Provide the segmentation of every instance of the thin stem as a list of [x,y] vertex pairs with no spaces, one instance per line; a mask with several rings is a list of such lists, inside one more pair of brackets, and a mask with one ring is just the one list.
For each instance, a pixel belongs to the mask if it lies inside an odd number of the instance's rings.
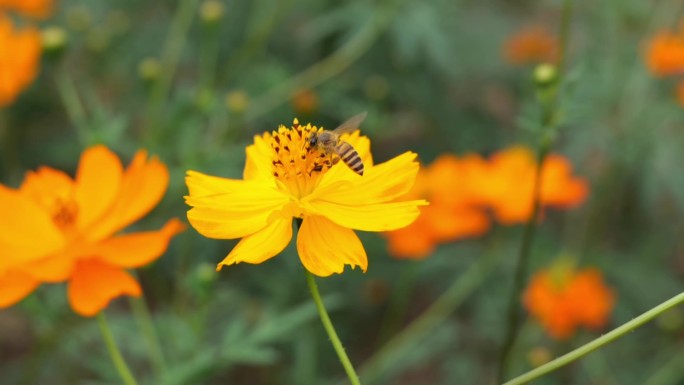
[[74,83],[66,68],[60,68],[56,74],[55,79],[60,97],[71,122],[76,130],[79,141],[83,147],[90,144],[90,137],[88,130],[87,116],[84,107],[80,100]]
[[497,258],[489,256],[477,260],[427,309],[409,325],[395,336],[364,363],[361,372],[366,382],[372,382],[380,375],[390,367],[396,367],[398,362],[406,352],[406,347],[413,347],[431,331],[443,323],[470,294],[480,285],[493,269]]
[[684,303],[684,293],[681,293],[666,301],[628,322],[606,334],[564,355],[505,383],[504,385],[517,385],[524,384],[539,378],[544,375],[568,364],[620,338],[635,329],[650,321],[666,311],[678,305]]
[[526,224],[516,264],[512,289],[508,301],[507,317],[508,321],[504,337],[504,342],[500,352],[497,378],[499,383],[503,380],[508,366],[512,349],[514,345],[520,325],[519,306],[519,297],[522,292],[527,273],[527,269],[536,230],[536,224],[540,208],[540,198],[542,179],[542,169],[544,161],[551,149],[557,124],[559,92],[561,88],[565,67],[569,34],[569,28],[572,15],[572,0],[565,0],[563,7],[559,32],[560,39],[559,56],[559,62],[557,76],[553,84],[543,86],[552,88],[538,91],[542,111],[541,120],[541,135],[536,158],[536,164],[533,193],[533,207],[532,214]]
[[359,379],[351,363],[337,334],[326,310],[322,301],[317,285],[313,276],[309,271],[306,271],[307,282],[321,319],[323,325],[340,360],[352,385],[360,385]]
[[149,309],[145,300],[143,297],[137,298],[129,297],[129,303],[137,323],[147,343],[152,362],[154,366],[158,378],[163,378],[166,372],[166,366],[164,357],[159,338],[156,331]]
[[[261,95],[255,97],[245,115],[245,120],[249,121],[268,112],[289,98],[299,88],[312,88],[337,75],[349,67],[367,51],[393,19],[393,13],[389,6],[383,7],[381,6],[372,18],[354,37],[332,54],[301,72],[291,77],[286,81]],[[388,0],[389,4],[393,0]]]
[[155,144],[159,134],[157,131],[159,127],[164,105],[170,91],[172,83],[181,54],[186,41],[187,34],[190,29],[198,0],[181,0],[173,19],[167,39],[164,46],[161,61],[161,74],[151,93],[148,106],[148,121],[146,129],[149,137],[153,145]]
[[122,355],[115,343],[113,335],[103,312],[100,312],[97,316],[99,325],[102,333],[105,344],[112,360],[119,374],[125,385],[137,385],[137,382],[122,356]]

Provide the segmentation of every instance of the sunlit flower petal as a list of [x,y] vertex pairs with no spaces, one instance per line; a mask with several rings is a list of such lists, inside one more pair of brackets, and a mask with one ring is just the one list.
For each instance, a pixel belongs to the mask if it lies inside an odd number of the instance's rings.
[[[272,213],[283,208],[290,199],[269,183],[265,183],[260,180],[253,181],[231,181],[241,183],[230,184],[230,188],[226,188],[227,193],[204,195],[190,195],[186,198],[186,202],[193,207],[188,213],[188,219],[194,228],[203,235],[210,238],[227,239],[239,238],[263,229],[267,225]],[[189,186],[196,186],[195,180],[206,180],[195,177],[200,173],[196,173],[186,179]],[[196,187],[190,187],[196,191]],[[228,183],[223,185],[228,187]]]
[[278,218],[263,229],[245,237],[238,243],[223,261],[218,264],[218,270],[225,266],[241,262],[244,262],[256,264],[261,263],[273,257],[282,251],[288,244],[292,237],[292,223],[290,218]]
[[99,260],[114,266],[125,268],[134,268],[146,265],[155,260],[166,250],[172,237],[184,230],[184,225],[178,219],[172,219],[166,223],[164,227],[158,231],[148,231],[122,235],[107,239],[93,246],[93,254]]
[[111,235],[145,215],[160,201],[168,185],[169,177],[167,168],[155,157],[148,159],[145,151],[138,151],[124,173],[120,189],[116,199],[102,220],[98,221],[87,233],[88,240],[99,240]]
[[83,316],[94,316],[108,306],[109,302],[118,297],[124,295],[138,297],[143,293],[137,281],[128,273],[120,269],[96,260],[85,260],[78,262],[68,286],[68,299],[71,306],[76,312]]
[[424,200],[360,205],[358,206],[352,204],[346,205],[320,200],[309,203],[313,212],[326,217],[337,224],[344,227],[364,231],[388,231],[393,230],[407,226],[417,218],[420,213],[418,206],[427,204]]
[[302,263],[307,270],[316,275],[323,277],[336,273],[341,273],[347,264],[353,267],[359,266],[365,273],[368,265],[367,256],[362,244],[353,231],[336,224],[323,217],[317,216],[307,216],[303,221],[297,239],[297,247]]
[[[17,30],[8,16],[0,12],[0,55],[0,107],[11,104],[17,97],[19,93],[31,84],[37,75],[39,66],[42,47],[39,31],[32,27]],[[15,4],[20,4],[17,0]]]
[[77,218],[77,228],[85,230],[110,207],[118,194],[123,173],[123,167],[118,157],[103,145],[91,147],[82,153],[76,177],[74,197],[79,210]]
[[0,266],[10,266],[31,261],[40,257],[53,250],[60,249],[65,243],[64,238],[53,222],[49,214],[30,199],[17,191],[0,186],[0,199],[3,203],[3,211],[0,217],[0,253],[3,257],[3,261]]
[[10,307],[23,299],[35,290],[39,286],[40,282],[24,272],[16,270],[7,270],[4,274],[0,274],[0,308]]

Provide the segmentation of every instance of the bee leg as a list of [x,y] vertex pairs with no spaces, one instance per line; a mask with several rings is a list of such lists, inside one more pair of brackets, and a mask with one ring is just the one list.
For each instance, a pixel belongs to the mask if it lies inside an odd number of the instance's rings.
[[339,157],[335,157],[333,158],[332,159],[332,165],[334,165],[338,163],[340,159]]

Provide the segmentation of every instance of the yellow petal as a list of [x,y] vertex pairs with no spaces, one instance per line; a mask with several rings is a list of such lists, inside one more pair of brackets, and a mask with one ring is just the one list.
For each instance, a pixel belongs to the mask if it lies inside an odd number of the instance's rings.
[[0,266],[6,267],[36,259],[61,248],[66,243],[61,233],[53,223],[48,213],[42,209],[28,197],[15,190],[8,189],[0,185],[0,201],[4,205],[0,217],[0,254],[3,261]]
[[419,216],[420,212],[417,206],[427,205],[427,201],[421,200],[363,205],[347,205],[319,200],[310,203],[308,207],[310,211],[327,218],[339,225],[347,228],[365,231],[387,231],[399,229],[409,225]]
[[244,185],[244,181],[233,179],[207,175],[193,170],[188,170],[186,178],[186,184],[189,190],[189,195],[195,197],[219,194],[232,192],[241,189]]
[[273,154],[273,150],[267,142],[271,135],[267,133],[262,136],[254,136],[254,144],[247,147],[246,150],[246,161],[243,176],[245,180],[262,178],[263,179],[273,179],[273,171],[271,162]]
[[32,277],[20,271],[10,270],[0,276],[0,308],[10,307],[23,299],[35,290],[39,286],[39,282]]
[[[414,183],[420,166],[415,161],[416,153],[407,152],[384,163],[368,168],[363,176],[345,180],[340,180],[340,171],[334,171],[338,166],[333,167],[324,177],[317,189],[306,199],[310,200],[323,199],[327,201],[341,204],[358,205],[387,202],[405,194],[410,190]],[[345,165],[341,166],[348,169]]]
[[242,262],[257,264],[261,263],[273,257],[282,251],[289,243],[292,237],[292,218],[281,217],[261,230],[251,235],[244,237],[233,249],[223,261],[218,264],[217,269],[219,271],[222,267]]
[[317,216],[306,216],[303,221],[297,239],[297,247],[301,262],[307,270],[318,276],[324,277],[336,273],[341,273],[344,269],[344,265],[359,266],[365,273],[368,263],[366,253],[359,239],[352,230],[340,226],[323,217]]
[[[283,208],[289,200],[288,196],[279,191],[272,183],[259,180],[242,181],[238,180],[213,180],[215,186],[210,184],[206,176],[196,179],[196,172],[193,176],[189,175],[187,182],[189,186],[199,179],[203,183],[200,190],[218,189],[219,186],[230,187],[226,193],[201,196],[190,195],[186,197],[186,203],[193,207],[187,214],[189,222],[198,232],[207,237],[221,239],[231,239],[243,237],[263,229],[267,225],[271,215]],[[196,187],[190,187],[190,191],[197,190]]]
[[86,230],[91,223],[99,218],[113,203],[119,190],[123,173],[123,167],[118,157],[103,145],[99,145],[90,148],[82,153],[76,177],[76,184],[75,197],[79,209],[77,219],[77,225],[79,229]]

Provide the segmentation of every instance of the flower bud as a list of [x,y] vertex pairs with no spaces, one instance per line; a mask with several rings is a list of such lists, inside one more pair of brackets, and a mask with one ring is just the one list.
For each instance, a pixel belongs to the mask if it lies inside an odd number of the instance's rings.
[[227,108],[230,112],[237,113],[242,113],[248,108],[249,104],[249,99],[247,95],[244,91],[240,90],[236,90],[230,92],[226,95],[225,102]]
[[199,10],[200,18],[204,23],[209,25],[213,25],[219,22],[223,18],[224,12],[224,7],[221,1],[215,0],[207,0],[201,3]]
[[49,26],[41,31],[41,38],[43,50],[46,55],[50,57],[57,57],[61,55],[68,43],[68,36],[66,31],[61,26]]
[[546,64],[541,64],[536,67],[533,74],[534,81],[537,86],[541,88],[545,88],[555,84],[558,78],[558,72],[556,66],[551,64],[545,63]]
[[152,57],[149,57],[142,60],[138,65],[138,74],[141,79],[146,82],[152,82],[157,79],[160,73],[161,69],[160,63],[157,59]]

